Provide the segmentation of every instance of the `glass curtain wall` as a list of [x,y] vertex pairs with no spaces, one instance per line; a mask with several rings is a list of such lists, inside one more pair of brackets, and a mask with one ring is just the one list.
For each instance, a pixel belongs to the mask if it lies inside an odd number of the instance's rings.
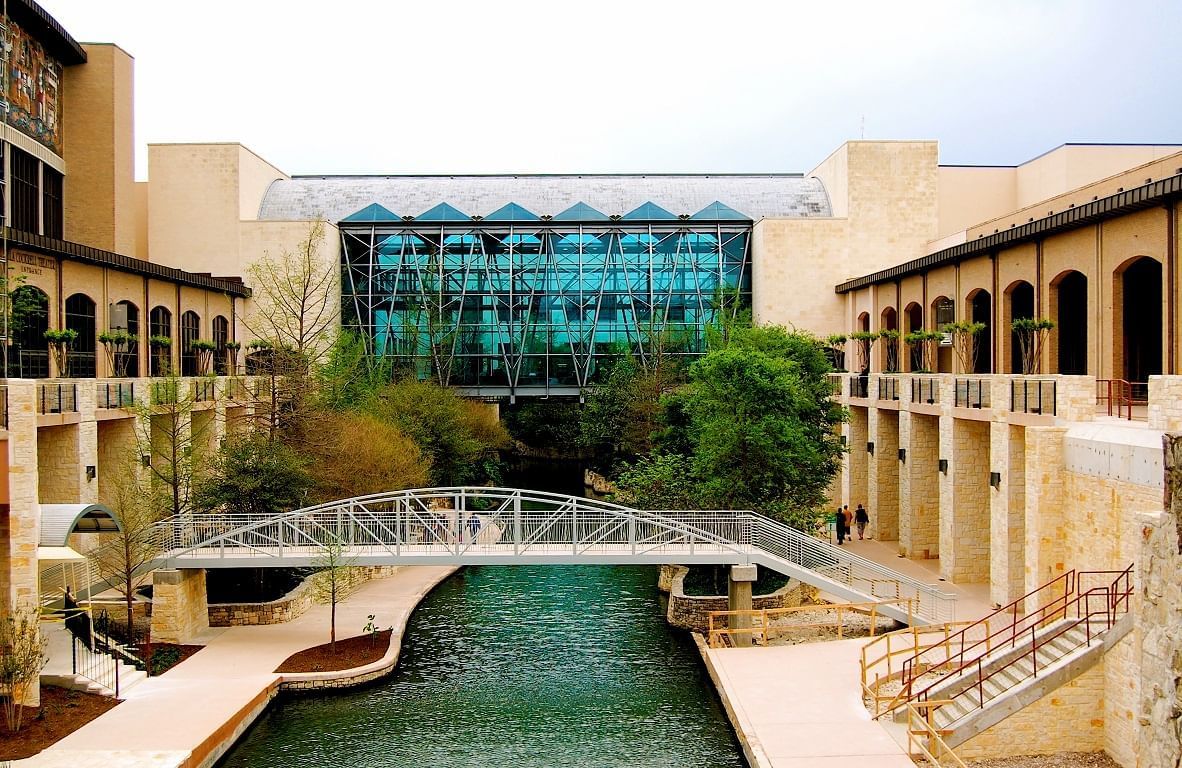
[[343,246],[342,303],[344,325],[361,333],[371,353],[392,359],[395,366],[446,385],[528,395],[559,391],[574,393],[594,381],[604,359],[629,352],[643,365],[662,355],[691,358],[704,352],[706,330],[722,313],[733,315],[750,306],[749,222],[699,222],[660,225],[542,224],[525,227],[483,224],[341,224]]

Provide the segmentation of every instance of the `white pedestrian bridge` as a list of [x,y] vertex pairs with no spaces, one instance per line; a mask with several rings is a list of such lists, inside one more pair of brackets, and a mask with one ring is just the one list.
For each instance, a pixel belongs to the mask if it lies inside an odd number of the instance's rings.
[[480,487],[448,487],[397,491],[347,499],[304,508],[276,516],[224,514],[187,514],[160,522],[151,531],[150,544],[159,554],[153,565],[166,568],[237,568],[314,566],[325,563],[328,551],[348,565],[758,564],[809,584],[835,597],[858,602],[891,598],[913,598],[914,617],[901,605],[881,607],[880,612],[904,622],[927,623],[955,619],[955,596],[758,514],[745,511],[660,511],[640,510],[593,499],[519,489]]

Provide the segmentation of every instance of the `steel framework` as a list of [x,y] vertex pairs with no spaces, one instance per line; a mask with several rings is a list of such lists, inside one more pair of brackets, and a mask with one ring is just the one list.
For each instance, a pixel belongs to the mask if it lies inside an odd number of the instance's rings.
[[733,314],[750,305],[751,278],[748,248],[750,221],[678,221],[668,222],[599,222],[539,221],[522,225],[489,222],[447,223],[340,223],[343,257],[342,322],[362,335],[371,354],[390,358],[422,377],[468,390],[472,394],[578,394],[595,379],[598,360],[624,353],[633,354],[644,367],[666,356],[695,356],[704,352],[706,328],[722,313]]
[[[554,564],[759,564],[808,583],[836,596],[857,602],[886,598],[914,598],[918,621],[948,620],[954,617],[955,596],[754,513],[727,511],[643,511],[592,499],[508,488],[454,487],[407,490],[341,500],[271,517],[195,513],[167,520],[154,527],[151,537],[160,554],[154,566],[175,568],[288,567],[315,565],[329,546],[340,545],[345,560],[354,565],[409,564],[497,565]],[[883,608],[885,613],[901,621],[909,621],[907,610]]]

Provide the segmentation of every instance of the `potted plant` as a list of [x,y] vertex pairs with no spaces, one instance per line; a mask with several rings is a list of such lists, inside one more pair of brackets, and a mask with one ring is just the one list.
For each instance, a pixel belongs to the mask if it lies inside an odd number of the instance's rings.
[[191,342],[190,349],[196,356],[198,375],[205,375],[210,372],[210,366],[217,347],[213,341],[198,339]]
[[953,348],[961,364],[963,373],[974,373],[979,349],[979,336],[987,326],[983,323],[967,321],[947,324],[940,329],[952,336]]
[[943,339],[943,334],[933,331],[918,330],[909,333],[904,337],[904,341],[912,350],[912,357],[914,372],[931,372],[936,370],[936,355],[939,342]]
[[138,335],[119,329],[99,334],[98,339],[104,346],[112,374],[116,378],[126,377],[133,351],[140,340]]
[[1041,366],[1041,350],[1050,332],[1055,326],[1055,322],[1049,319],[1041,318],[1019,318],[1012,321],[1011,327],[1018,338],[1022,361],[1022,374],[1029,375],[1040,372]]
[[159,375],[168,375],[170,367],[170,349],[172,344],[172,340],[169,336],[155,335],[149,337],[149,344],[153,355],[157,363],[157,370]]
[[70,358],[69,354],[79,335],[77,331],[72,329],[49,329],[44,332],[44,337],[48,344],[57,366],[58,377],[65,378],[69,376]]
[[226,361],[227,365],[227,371],[229,375],[237,375],[238,370],[237,363],[238,355],[241,348],[241,343],[236,341],[230,341],[225,344]]

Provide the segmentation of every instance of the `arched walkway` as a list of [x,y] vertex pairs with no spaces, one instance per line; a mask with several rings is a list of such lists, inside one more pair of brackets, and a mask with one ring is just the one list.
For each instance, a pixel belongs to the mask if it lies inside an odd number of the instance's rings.
[[1073,270],[1059,274],[1051,283],[1051,307],[1056,326],[1052,334],[1052,340],[1055,351],[1054,357],[1058,373],[1066,375],[1086,375],[1088,368],[1088,280],[1083,273]]

